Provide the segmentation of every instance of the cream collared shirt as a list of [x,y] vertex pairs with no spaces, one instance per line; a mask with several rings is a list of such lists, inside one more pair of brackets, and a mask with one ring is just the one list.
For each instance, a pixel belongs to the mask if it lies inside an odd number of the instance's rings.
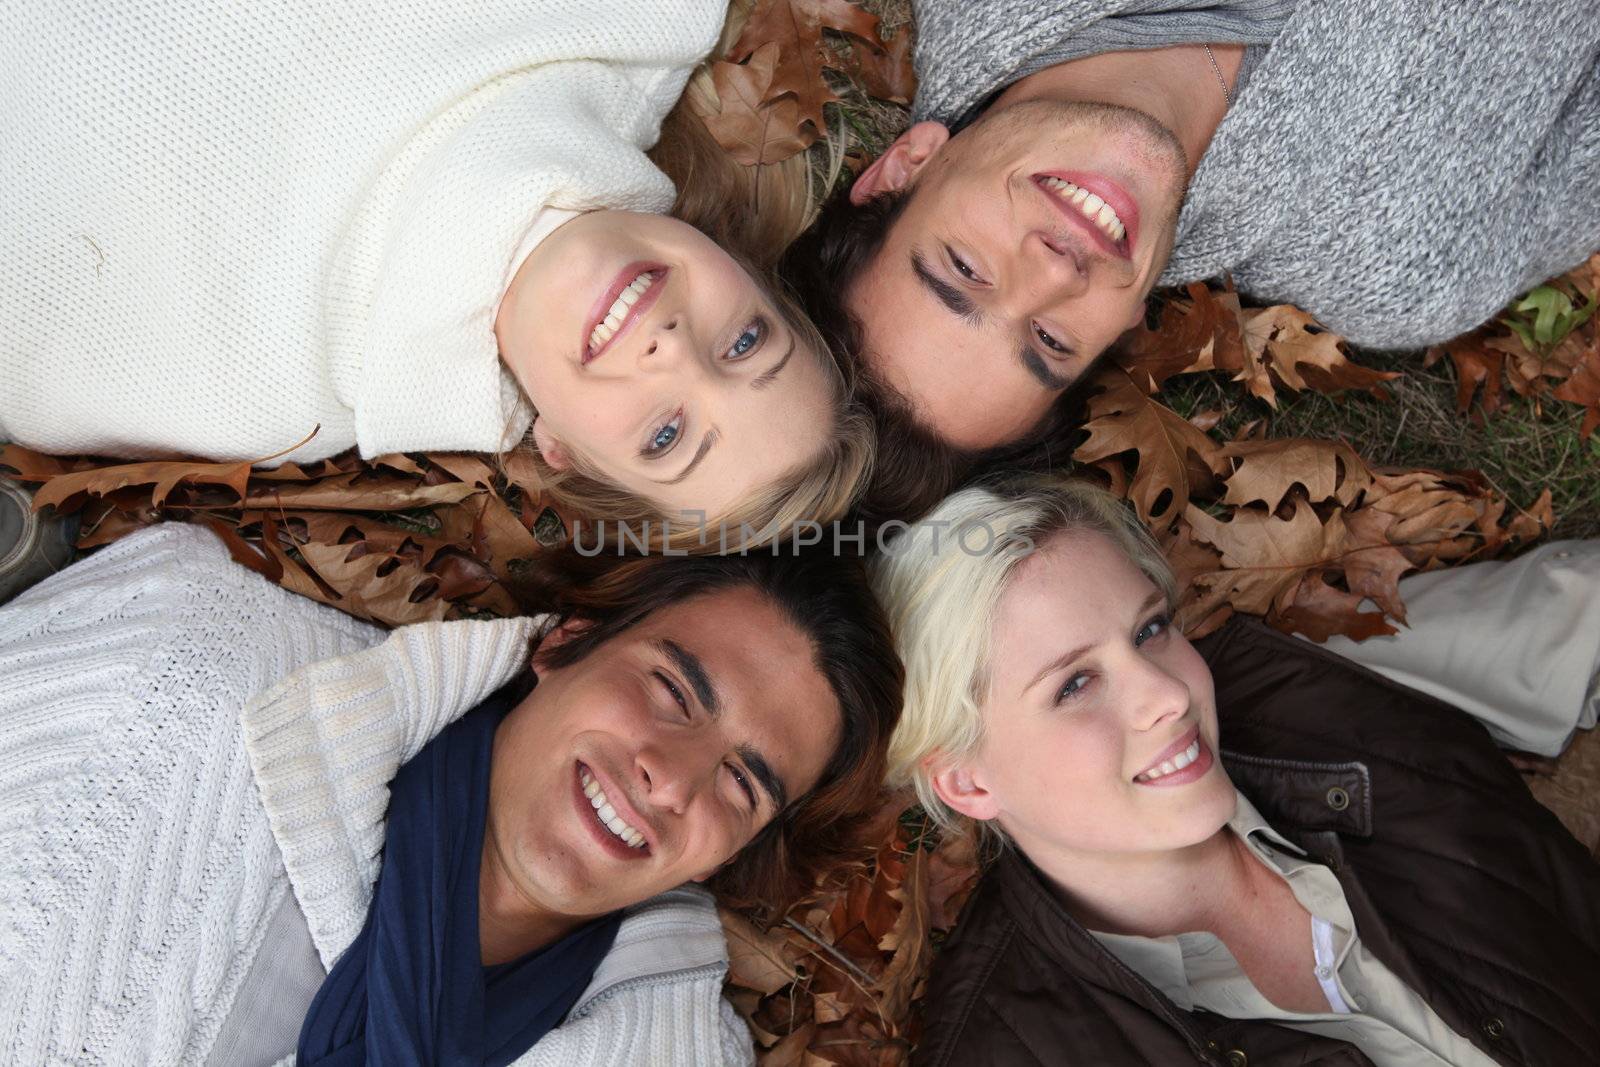
[[1209,932],[1193,932],[1158,938],[1093,933],[1106,948],[1184,1010],[1206,1010],[1229,1018],[1264,1020],[1353,1044],[1380,1067],[1496,1067],[1495,1062],[1441,1020],[1424,999],[1387,968],[1361,943],[1343,889],[1330,869],[1307,860],[1303,852],[1273,830],[1241,793],[1227,828],[1245,841],[1251,854],[1285,881],[1312,919],[1304,935],[1313,941],[1318,979],[1330,1003],[1328,1012],[1295,1014],[1277,1007],[1255,988],[1221,940]]

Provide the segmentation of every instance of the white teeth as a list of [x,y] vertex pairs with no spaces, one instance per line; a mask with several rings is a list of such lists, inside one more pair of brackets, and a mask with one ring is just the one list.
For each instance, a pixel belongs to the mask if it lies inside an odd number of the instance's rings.
[[1099,196],[1063,180],[1052,177],[1044,177],[1040,183],[1066,203],[1071,205],[1112,240],[1120,242],[1126,234],[1126,228],[1113,208]]
[[629,310],[651,286],[657,276],[656,272],[644,271],[627,286],[612,304],[603,319],[594,328],[589,339],[589,347],[591,351],[606,343],[617,331],[626,317]]
[[1198,737],[1191,745],[1170,760],[1164,761],[1157,767],[1136,776],[1134,781],[1145,782],[1152,781],[1183,769],[1194,762],[1200,753],[1201,743]]
[[626,844],[634,848],[642,847],[645,840],[641,832],[625,822],[610,804],[597,782],[587,771],[580,771],[580,781],[584,792],[601,821],[609,830]]

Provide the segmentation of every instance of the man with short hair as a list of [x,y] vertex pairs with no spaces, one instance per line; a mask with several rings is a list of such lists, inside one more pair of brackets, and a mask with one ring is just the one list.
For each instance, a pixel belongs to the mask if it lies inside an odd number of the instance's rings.
[[[1122,333],[1140,322],[1150,288],[1227,275],[1251,298],[1300,304],[1332,329],[1368,347],[1411,347],[1446,340],[1484,322],[1520,291],[1571,266],[1600,245],[1600,19],[1592,0],[1502,0],[1464,5],[1387,0],[1149,0],[1037,2],[1032,0],[916,0],[917,121],[859,176],[788,259],[788,272],[826,333],[859,356],[868,391],[893,431],[943,461],[971,459],[1036,434],[1064,393]],[[889,455],[886,469],[912,472],[929,464]]]

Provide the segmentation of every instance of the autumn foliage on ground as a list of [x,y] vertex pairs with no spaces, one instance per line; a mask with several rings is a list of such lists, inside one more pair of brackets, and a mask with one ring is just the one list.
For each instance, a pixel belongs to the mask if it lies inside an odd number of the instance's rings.
[[[1163,298],[1153,326],[1138,330],[1085,388],[1085,421],[1072,460],[1130,501],[1169,550],[1182,590],[1178,619],[1192,635],[1208,632],[1238,611],[1315,639],[1392,633],[1406,618],[1397,582],[1409,573],[1495,556],[1542,535],[1553,522],[1549,495],[1509,501],[1474,470],[1384,469],[1367,462],[1360,441],[1271,437],[1265,420],[1247,421],[1225,439],[1216,432],[1224,411],[1179,415],[1160,401],[1162,385],[1182,375],[1217,374],[1237,383],[1239,400],[1275,407],[1284,392],[1384,393],[1394,375],[1354,363],[1343,341],[1294,306],[1247,307],[1228,286],[1195,284]],[[287,588],[386,625],[514,612],[507,583],[527,560],[573,531],[571,520],[545,508],[527,458],[415,453],[253,469],[250,463],[140,462],[48,457],[11,445],[0,456],[0,466],[38,488],[35,504],[79,515],[79,547],[92,549],[157,520],[202,522],[224,539],[237,559]],[[977,876],[971,841],[938,837],[903,798],[890,798],[867,835],[860,861],[767,931],[730,912],[724,916],[731,957],[730,995],[753,1029],[766,1067],[904,1064],[918,1032],[915,1009],[939,935],[948,930]],[[760,0],[713,76],[719,99],[703,118],[721,145],[746,166],[773,163],[804,150],[823,135],[840,77],[876,98],[906,104],[913,93],[910,26],[884,40],[876,17],[847,0]],[[1534,291],[1481,330],[1426,353],[1428,363],[1448,359],[1457,370],[1462,417],[1492,419],[1510,395],[1585,408],[1584,435],[1600,425],[1600,257]],[[1600,769],[1600,744],[1590,743],[1584,759]]]

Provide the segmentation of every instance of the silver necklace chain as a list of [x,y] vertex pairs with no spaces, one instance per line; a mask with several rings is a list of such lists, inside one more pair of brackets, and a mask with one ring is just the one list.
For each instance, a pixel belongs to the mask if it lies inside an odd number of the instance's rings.
[[1203,44],[1202,46],[1219,83],[1225,100],[1225,106],[1231,107],[1231,92],[1216,60],[1208,44]]

